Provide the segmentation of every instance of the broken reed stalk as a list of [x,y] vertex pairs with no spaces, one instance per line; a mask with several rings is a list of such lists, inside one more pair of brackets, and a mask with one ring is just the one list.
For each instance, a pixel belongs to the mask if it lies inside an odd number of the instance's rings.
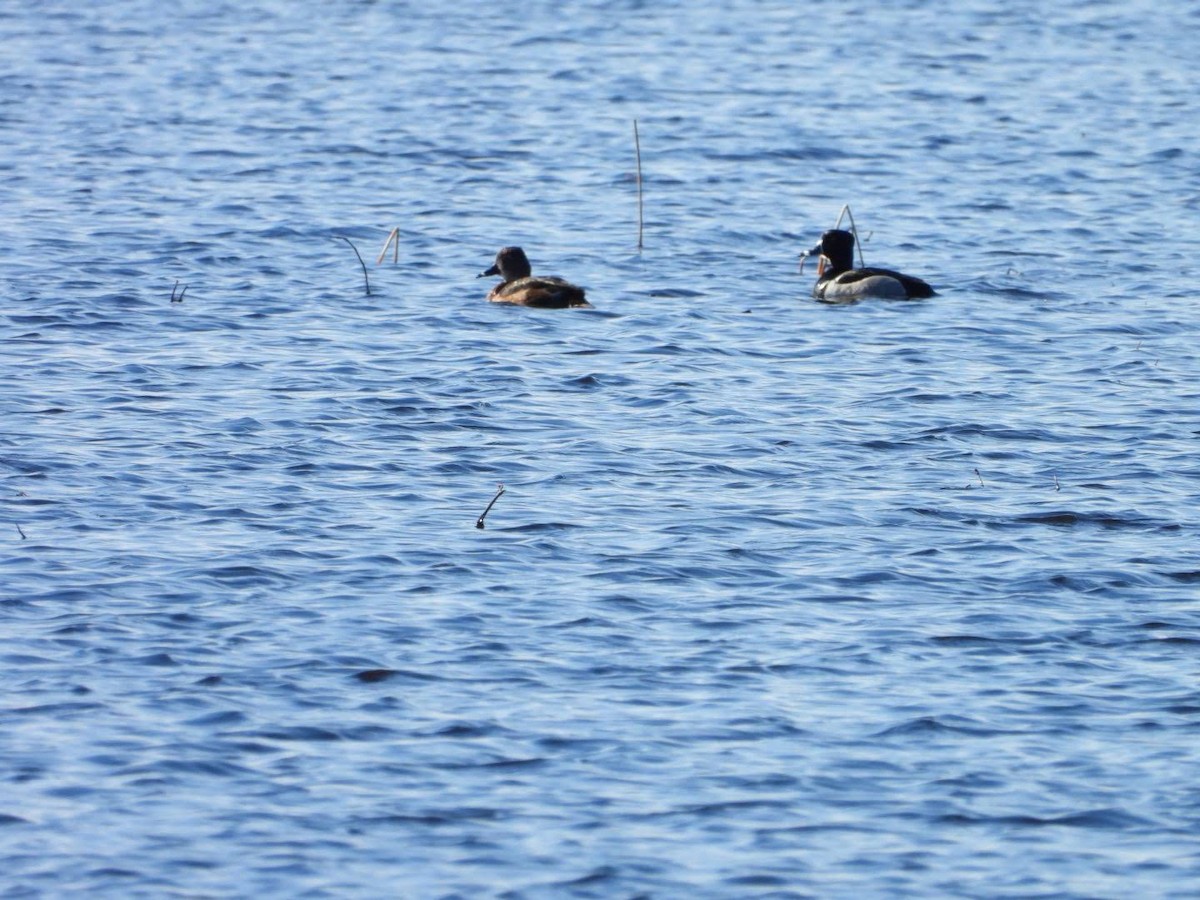
[[978,468],[974,468],[974,472],[979,480],[981,487],[985,487],[984,481],[982,477]]
[[371,296],[367,269],[359,252],[353,243],[347,238],[343,236],[338,237],[350,245],[359,261],[364,276],[365,290],[367,296]]
[[1059,492],[1061,489],[1061,487],[1056,473],[1052,473],[1054,481],[1056,492]]
[[182,303],[188,286],[184,286],[183,290],[176,295],[176,292],[179,286],[180,282],[178,279],[173,287],[170,302],[173,303]]
[[26,534],[24,533],[19,524],[15,523],[14,524],[22,540],[26,540],[27,538]]
[[399,230],[398,225],[390,232],[384,245],[376,260],[376,265],[380,265],[384,259],[390,246],[394,245],[394,255],[393,262],[398,264],[399,242],[398,234]]
[[503,483],[499,484],[496,493],[483,512],[478,518],[476,522],[476,529],[485,529],[485,518],[501,495],[506,492]]
[[862,250],[861,243],[855,222],[849,205],[848,203],[843,206],[834,229],[840,229],[843,216],[848,217],[851,225],[851,231],[854,236],[855,244],[859,252],[860,262],[860,266],[865,267],[865,260]]
[[637,248],[640,252],[643,248],[643,201],[642,176],[640,150],[640,143],[637,120],[634,119],[633,124],[635,143],[635,148],[637,168],[636,175],[638,206],[638,239]]

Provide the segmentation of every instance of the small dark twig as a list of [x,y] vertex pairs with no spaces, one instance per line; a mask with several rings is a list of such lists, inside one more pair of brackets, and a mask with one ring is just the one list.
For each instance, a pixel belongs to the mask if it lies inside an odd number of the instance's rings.
[[347,238],[343,236],[338,237],[350,245],[359,261],[364,276],[365,292],[367,296],[371,296],[371,292],[369,284],[369,279],[367,269],[359,252],[354,244]]
[[985,487],[984,481],[982,477],[978,468],[974,468],[974,472],[977,476],[981,487]]
[[22,540],[26,540],[27,538],[26,534],[24,533],[19,524],[15,523],[14,524]]
[[505,489],[503,484],[499,484],[496,493],[483,512],[478,518],[476,524],[476,529],[485,529],[485,518],[501,495],[505,493]]
[[182,303],[188,287],[186,284],[182,290],[176,296],[176,291],[178,288],[180,283],[178,279],[173,287],[170,302],[173,303]]

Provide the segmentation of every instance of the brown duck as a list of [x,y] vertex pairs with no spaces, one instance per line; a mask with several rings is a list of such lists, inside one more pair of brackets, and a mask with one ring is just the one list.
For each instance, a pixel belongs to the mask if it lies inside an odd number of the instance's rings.
[[530,263],[521,247],[503,247],[497,254],[494,265],[476,277],[499,276],[504,280],[491,289],[487,299],[492,302],[541,308],[565,308],[574,307],[591,308],[585,297],[583,289],[560,278],[551,276],[532,276]]

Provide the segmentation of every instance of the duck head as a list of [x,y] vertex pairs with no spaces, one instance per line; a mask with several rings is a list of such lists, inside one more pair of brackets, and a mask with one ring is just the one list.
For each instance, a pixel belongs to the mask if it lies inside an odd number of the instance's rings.
[[477,277],[495,276],[499,275],[506,282],[530,276],[531,272],[531,265],[522,248],[514,246],[508,246],[498,251],[492,267],[480,273]]
[[802,260],[812,256],[818,256],[818,278],[823,277],[828,268],[832,276],[853,268],[853,258],[855,243],[854,235],[847,230],[836,229],[827,231],[823,234],[818,244],[803,254]]

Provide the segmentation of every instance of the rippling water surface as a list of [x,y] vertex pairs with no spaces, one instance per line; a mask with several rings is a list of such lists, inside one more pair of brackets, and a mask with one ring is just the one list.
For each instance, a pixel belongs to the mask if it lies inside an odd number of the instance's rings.
[[[0,661],[0,893],[7,897],[1186,897],[1200,878],[1199,368],[1195,285],[1200,248],[1194,5],[1185,2],[957,3],[496,4],[127,2],[13,4],[0,13],[0,285]],[[850,202],[871,263],[900,266],[941,289],[930,302],[816,305],[796,261]],[[523,244],[537,269],[585,284],[595,310],[555,312],[489,306],[475,277],[503,244]],[[633,120],[639,121],[645,193],[645,251],[638,253]],[[398,226],[399,263],[374,258]],[[474,522],[502,482],[506,489],[480,531]],[[371,294],[349,245],[367,257]]]

